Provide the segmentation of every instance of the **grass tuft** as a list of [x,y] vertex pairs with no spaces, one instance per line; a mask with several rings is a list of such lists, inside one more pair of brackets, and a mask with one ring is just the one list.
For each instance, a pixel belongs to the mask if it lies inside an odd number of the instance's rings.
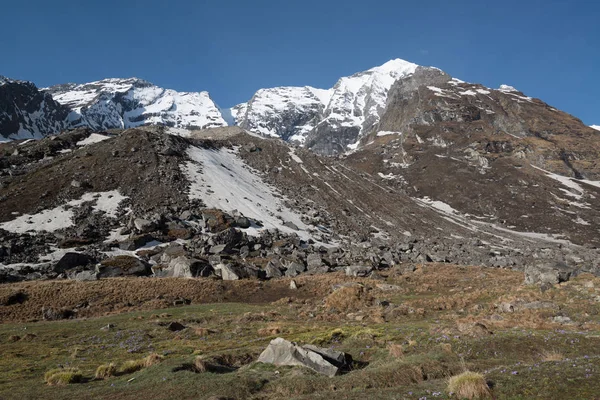
[[45,382],[49,385],[54,386],[59,386],[66,385],[74,383],[80,383],[83,379],[82,371],[77,368],[59,368],[57,369],[53,369],[45,373],[44,378]]
[[117,369],[115,364],[113,363],[109,363],[107,364],[103,364],[99,366],[96,370],[95,377],[95,379],[100,380],[106,379],[106,378],[114,376],[117,374]]
[[466,371],[450,378],[448,384],[448,391],[455,394],[460,399],[481,399],[491,397],[492,395],[491,391],[487,384],[485,377],[479,373],[468,371]]
[[147,368],[160,363],[164,360],[164,357],[156,353],[151,353],[151,354],[144,358],[144,367],[146,367]]
[[561,361],[564,359],[564,355],[558,351],[554,350],[547,350],[541,353],[541,357],[543,362],[552,362]]
[[393,343],[389,343],[387,347],[390,355],[394,358],[402,358],[404,355],[403,347],[401,344]]
[[120,374],[128,374],[136,372],[144,368],[146,360],[144,359],[138,359],[136,360],[128,360],[124,362],[123,363],[118,370],[119,375]]

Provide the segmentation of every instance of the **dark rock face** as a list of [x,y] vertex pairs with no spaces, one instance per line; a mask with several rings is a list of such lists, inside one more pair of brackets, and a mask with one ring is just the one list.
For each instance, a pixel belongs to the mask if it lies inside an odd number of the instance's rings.
[[51,95],[41,91],[33,84],[29,82],[12,80],[0,76],[0,138],[18,139],[39,138],[52,134],[61,132],[69,126],[67,120],[69,109],[54,101]]

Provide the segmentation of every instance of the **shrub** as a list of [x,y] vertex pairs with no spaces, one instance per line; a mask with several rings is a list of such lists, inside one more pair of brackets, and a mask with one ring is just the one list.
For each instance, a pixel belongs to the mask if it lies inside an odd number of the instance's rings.
[[487,384],[485,377],[479,373],[467,371],[450,378],[448,384],[448,391],[454,393],[459,399],[480,399],[490,397],[492,394],[490,389]]
[[105,379],[109,377],[114,376],[117,374],[117,369],[115,364],[114,363],[110,363],[108,364],[103,364],[101,365],[96,369],[95,378],[99,380]]
[[83,377],[81,370],[74,368],[57,368],[49,371],[45,373],[44,377],[45,381],[48,385],[65,385],[73,383],[77,383],[82,381]]

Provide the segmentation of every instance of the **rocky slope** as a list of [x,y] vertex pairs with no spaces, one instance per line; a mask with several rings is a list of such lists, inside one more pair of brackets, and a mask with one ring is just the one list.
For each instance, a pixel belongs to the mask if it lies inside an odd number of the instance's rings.
[[390,91],[387,109],[377,129],[362,139],[358,151],[348,156],[346,161],[367,173],[381,176],[388,186],[401,190],[463,226],[470,226],[476,233],[480,225],[494,225],[501,229],[523,232],[523,237],[551,236],[593,246],[600,245],[600,218],[597,199],[600,194],[600,134],[573,117],[507,86],[494,90],[456,80],[440,71],[418,68],[412,76],[398,81]]
[[[381,173],[370,173],[358,156],[371,157],[371,153],[358,152],[347,159],[322,158],[307,150],[291,148],[282,141],[262,139],[233,127],[191,132],[187,138],[169,135],[160,127],[95,133],[85,128],[38,141],[1,143],[0,184],[0,265],[4,280],[35,279],[46,277],[74,277],[78,279],[130,275],[179,276],[216,276],[226,279],[285,276],[343,270],[352,275],[363,275],[395,264],[433,261],[521,268],[541,260],[565,260],[572,270],[597,271],[598,250],[577,245],[579,231],[565,230],[561,239],[546,233],[545,226],[551,220],[539,220],[532,230],[546,234],[526,234],[497,223],[475,223],[445,208],[444,203],[417,196]],[[596,224],[598,211],[591,205],[584,217]],[[540,203],[540,207],[550,213],[551,207]]]
[[55,101],[49,94],[40,91],[30,82],[14,80],[0,76],[0,140],[29,139],[33,138],[38,139],[50,134],[59,132],[67,128],[66,118],[69,110]]
[[44,89],[48,93],[58,102],[70,108],[69,123],[74,127],[82,126],[97,129],[130,128],[145,125],[156,124],[179,128],[194,128],[199,129],[227,125],[216,105],[210,98],[207,92],[194,93],[182,92],[161,88],[143,80],[132,78],[130,79],[110,79],[78,85],[74,84],[59,85]]

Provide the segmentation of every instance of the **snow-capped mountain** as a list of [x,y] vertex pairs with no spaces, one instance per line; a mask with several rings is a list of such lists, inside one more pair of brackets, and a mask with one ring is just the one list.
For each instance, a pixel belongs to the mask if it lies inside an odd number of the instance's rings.
[[600,131],[600,125],[591,125],[590,127],[599,131]]
[[107,79],[80,85],[74,84],[59,85],[44,89],[47,93],[51,94],[56,101],[73,109],[68,118],[71,126],[86,126],[96,129],[127,128],[137,127],[142,125],[157,124],[180,128],[203,128],[225,126],[227,125],[215,103],[210,98],[208,92],[179,92],[169,89],[161,88],[146,81],[135,78],[128,79]]
[[0,141],[5,140],[40,138],[53,133],[58,133],[67,127],[66,118],[70,110],[55,101],[50,94],[39,91],[35,85],[29,82],[14,80],[0,76]]
[[279,137],[285,140],[303,143],[308,133],[313,130],[322,119],[323,113],[331,97],[332,90],[324,90],[306,86],[307,87],[280,87],[268,89],[260,89],[249,102],[241,104],[231,109],[231,113],[236,123],[243,128],[267,137]]
[[310,148],[320,153],[333,154],[345,151],[361,137],[368,132],[378,123],[386,104],[388,91],[396,80],[411,75],[416,69],[418,65],[396,58],[380,66],[339,79],[333,88],[326,90],[307,87],[282,87],[259,90],[251,100],[233,108],[236,124],[256,133],[268,136],[278,136],[284,139],[306,144]]

